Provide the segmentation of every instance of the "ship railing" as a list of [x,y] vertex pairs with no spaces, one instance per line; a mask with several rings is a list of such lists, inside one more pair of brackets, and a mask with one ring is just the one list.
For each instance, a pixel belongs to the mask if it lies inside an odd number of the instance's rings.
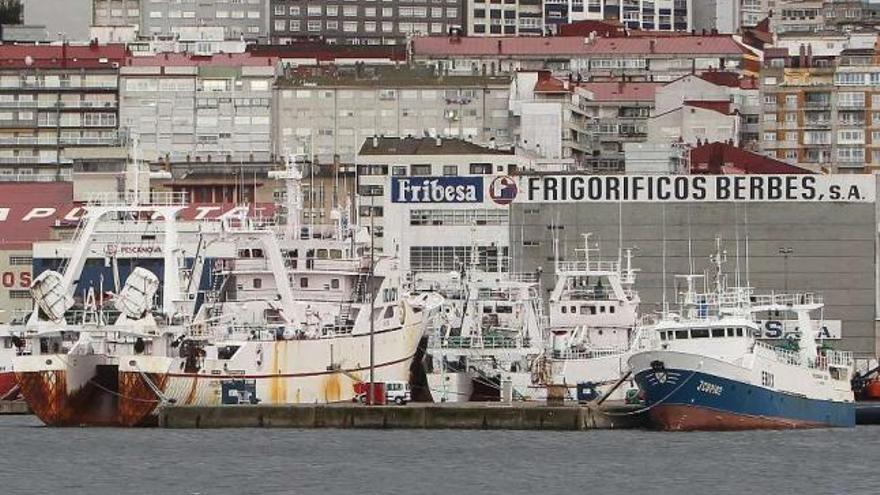
[[454,349],[494,349],[517,348],[530,347],[530,337],[510,337],[494,335],[492,336],[455,336],[437,337],[433,336],[429,338],[429,347],[435,348]]
[[616,300],[616,295],[612,290],[604,288],[600,290],[596,290],[595,286],[590,288],[582,289],[570,289],[567,291],[567,295],[570,301],[601,301]]
[[806,305],[823,304],[823,296],[809,292],[803,293],[778,293],[764,294],[752,296],[751,301],[753,305],[760,306],[783,306]]
[[755,351],[762,356],[774,358],[778,362],[791,365],[800,365],[801,363],[800,355],[798,352],[785,349],[760,341],[755,341]]
[[509,280],[513,282],[534,283],[538,283],[540,279],[538,273],[534,272],[509,272]]
[[150,191],[148,192],[127,192],[123,193],[113,192],[104,192],[92,193],[88,196],[87,203],[88,206],[130,206],[134,205],[141,206],[187,206],[187,192],[161,191]]
[[575,360],[592,359],[606,357],[619,356],[626,352],[626,349],[611,347],[613,348],[596,348],[580,350],[578,349],[573,349],[555,350],[551,353],[554,359],[567,360]]
[[848,367],[854,367],[854,356],[851,351],[847,351],[825,350],[820,357],[824,357],[828,365]]
[[562,261],[558,263],[557,268],[559,272],[620,272],[620,263],[616,261],[600,261]]

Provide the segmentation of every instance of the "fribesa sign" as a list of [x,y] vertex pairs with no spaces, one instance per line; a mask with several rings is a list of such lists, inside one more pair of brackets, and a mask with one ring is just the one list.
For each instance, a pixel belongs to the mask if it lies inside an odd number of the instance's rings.
[[873,175],[835,174],[831,175],[594,175],[547,175],[518,177],[515,203],[639,202],[849,202],[870,203],[876,200],[876,182]]

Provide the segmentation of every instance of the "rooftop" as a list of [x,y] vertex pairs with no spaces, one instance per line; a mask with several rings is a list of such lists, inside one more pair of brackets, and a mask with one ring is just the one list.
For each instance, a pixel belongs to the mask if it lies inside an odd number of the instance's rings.
[[737,147],[730,143],[720,142],[697,144],[699,145],[691,149],[691,173],[696,174],[813,174],[813,171]]
[[400,62],[405,62],[407,58],[406,47],[402,45],[382,45],[378,46],[364,45],[333,45],[317,42],[300,42],[286,45],[250,45],[247,50],[255,56],[269,56],[283,58],[302,58],[315,59],[319,62],[330,62],[339,59],[387,59]]
[[454,138],[436,138],[426,137],[422,138],[408,137],[403,138],[395,137],[374,137],[366,139],[359,152],[360,155],[471,155],[480,154],[503,155],[513,155],[515,151],[489,148],[466,141]]
[[200,56],[183,53],[164,53],[151,56],[128,57],[125,62],[125,66],[146,66],[201,67],[216,66],[220,67],[263,66],[275,66],[278,62],[278,58],[270,56],[260,56],[249,53],[231,53],[208,56]]
[[385,66],[321,67],[309,66],[295,68],[287,71],[283,77],[279,78],[277,83],[279,87],[326,86],[387,87],[392,86],[434,86],[438,87],[461,86],[510,85],[511,76],[463,75],[439,75],[432,67]]
[[717,112],[726,115],[732,115],[731,104],[729,100],[720,101],[700,100],[684,100],[683,105]]
[[735,55],[743,55],[747,51],[729,35],[686,35],[678,36],[626,37],[596,37],[591,39],[575,36],[549,37],[452,37],[442,36],[414,38],[412,42],[414,56],[446,57],[451,56],[539,57],[566,57],[582,55]]
[[578,87],[590,91],[594,96],[593,101],[644,101],[653,102],[655,98],[655,93],[658,88],[663,86],[664,83],[648,82],[590,82],[586,83],[579,83]]
[[114,68],[113,64],[124,62],[127,52],[125,46],[121,44],[61,44],[10,44],[0,45],[0,68],[17,69],[37,68],[46,69],[80,69]]

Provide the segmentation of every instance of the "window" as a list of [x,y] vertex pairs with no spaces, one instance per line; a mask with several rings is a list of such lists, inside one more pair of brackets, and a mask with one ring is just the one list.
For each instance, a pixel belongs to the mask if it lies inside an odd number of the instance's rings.
[[675,339],[679,340],[683,340],[688,339],[688,331],[686,330],[679,330],[675,331]]
[[470,173],[477,175],[488,175],[492,173],[492,168],[491,164],[487,163],[470,163]]
[[725,336],[725,332],[724,328],[714,328],[710,330],[713,338],[723,337]]
[[707,329],[692,329],[691,332],[691,338],[697,339],[698,338],[708,338],[709,336],[709,330]]
[[331,279],[331,289],[339,289],[340,285],[340,283],[339,279],[333,278],[335,279]]
[[32,257],[28,256],[13,256],[15,255],[9,257],[9,264],[11,265],[20,266],[25,265],[30,266],[32,263]]
[[308,288],[309,284],[309,281],[307,277],[301,277],[300,280],[300,288]]
[[256,289],[261,289],[262,287],[262,279],[260,278],[257,278],[253,279],[253,288]]
[[392,175],[395,176],[406,176],[406,167],[404,166],[393,166],[392,169]]
[[446,176],[456,176],[458,173],[458,167],[455,165],[444,165],[443,168],[443,175]]
[[429,176],[432,174],[431,165],[429,164],[415,164],[411,166],[411,175],[416,176]]
[[738,337],[742,337],[743,335],[743,328],[736,328],[736,336]]
[[9,290],[9,299],[31,299],[31,295],[29,290]]

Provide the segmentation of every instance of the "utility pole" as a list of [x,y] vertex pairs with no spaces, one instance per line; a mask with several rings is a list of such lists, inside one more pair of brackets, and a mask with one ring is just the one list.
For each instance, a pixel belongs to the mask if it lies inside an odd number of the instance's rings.
[[787,294],[788,290],[788,280],[789,276],[788,269],[788,262],[789,256],[793,254],[794,250],[790,247],[786,246],[778,248],[778,253],[783,256],[784,260],[784,290]]
[[375,287],[373,283],[374,277],[374,267],[375,263],[374,250],[375,241],[374,230],[374,197],[371,190],[370,201],[370,259],[368,283],[370,288],[369,293],[370,300],[369,329],[370,334],[369,347],[369,354],[370,366],[369,377],[370,381],[369,386],[369,399],[366,403],[372,405],[374,400],[375,374],[375,344],[374,340],[375,330],[374,314],[375,304]]

